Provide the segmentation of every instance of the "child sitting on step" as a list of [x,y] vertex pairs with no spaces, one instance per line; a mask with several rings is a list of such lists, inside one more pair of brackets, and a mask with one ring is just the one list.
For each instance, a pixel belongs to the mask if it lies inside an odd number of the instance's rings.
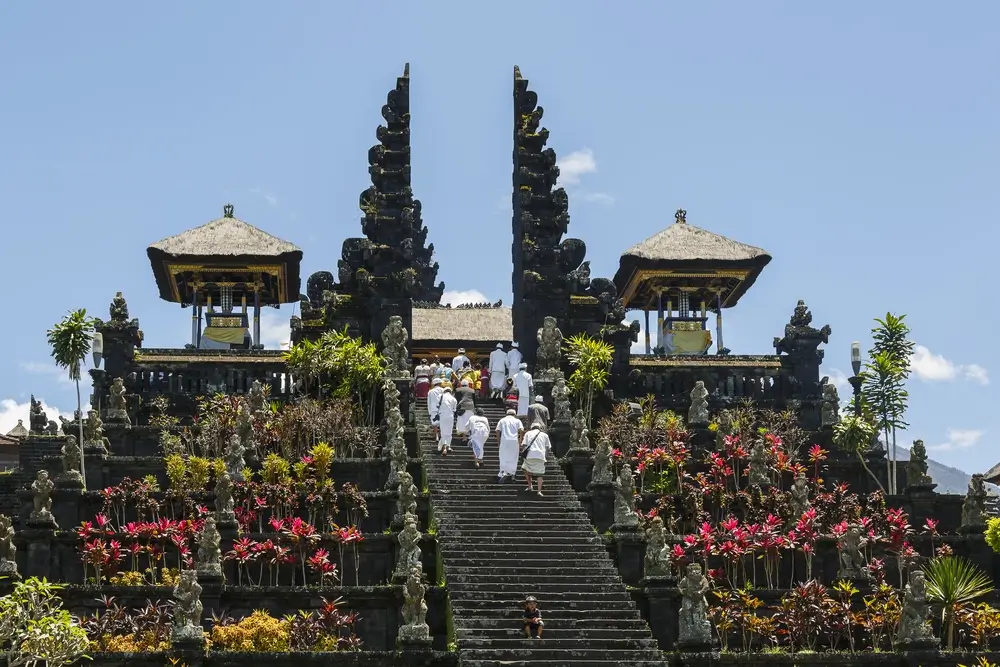
[[537,606],[537,599],[533,596],[527,596],[524,602],[524,609],[523,628],[526,637],[537,639],[541,639],[543,628],[543,623],[540,611]]

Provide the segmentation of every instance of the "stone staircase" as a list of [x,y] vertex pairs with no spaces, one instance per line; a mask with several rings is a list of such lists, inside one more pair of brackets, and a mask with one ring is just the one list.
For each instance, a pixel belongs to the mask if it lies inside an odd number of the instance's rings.
[[[483,468],[475,469],[470,448],[455,439],[452,453],[443,459],[438,453],[426,417],[426,402],[420,399],[416,407],[421,446],[452,612],[453,626],[459,650],[460,664],[466,667],[513,665],[599,667],[621,665],[663,666],[667,664],[564,474],[550,458],[541,498],[527,491],[521,474],[512,484],[497,484],[498,446],[495,438],[487,443]],[[523,638],[521,622],[524,599],[528,595],[537,596],[545,627],[542,640]],[[493,428],[505,412],[499,402],[482,404]]]

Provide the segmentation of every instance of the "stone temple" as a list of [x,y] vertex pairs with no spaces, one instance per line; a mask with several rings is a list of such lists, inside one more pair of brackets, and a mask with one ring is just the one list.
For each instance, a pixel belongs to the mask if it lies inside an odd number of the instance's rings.
[[[891,496],[884,445],[870,436],[849,452],[836,389],[819,373],[831,327],[817,325],[801,300],[758,355],[729,350],[724,342],[724,310],[735,307],[772,259],[764,249],[710,232],[711,222],[679,209],[663,231],[624,250],[614,277],[592,276],[585,241],[570,236],[569,204],[537,95],[517,67],[512,80],[512,303],[444,304],[433,245],[411,182],[409,66],[388,94],[368,157],[371,185],[359,194],[360,236],[346,239],[335,265],[301,280],[302,249],[241,219],[228,203],[222,217],[148,246],[153,284],[126,286],[95,326],[102,342],[88,409],[58,428],[33,399],[30,423],[4,442],[12,469],[1,476],[0,572],[61,582],[61,604],[83,621],[96,665],[211,665],[256,664],[540,666],[796,664],[796,652],[813,651],[825,664],[901,666],[974,664],[972,654],[997,662],[995,637],[976,633],[988,617],[963,606],[953,644],[929,607],[922,583],[942,557],[963,557],[994,579],[1000,561],[983,539],[989,519],[980,475],[964,497],[938,494],[919,456],[898,471]],[[566,356],[533,384],[554,415],[544,497],[496,480],[497,442],[490,439],[482,471],[458,444],[454,455],[439,456],[426,409],[405,372],[324,389],[337,364],[309,370],[295,356],[337,338],[387,346],[383,332],[401,322],[409,360],[450,359],[461,346],[476,363],[516,341],[531,371],[550,348],[539,350],[545,318],[553,318],[563,340],[582,334],[610,346],[609,381],[594,394],[592,419],[560,412],[552,397],[576,369]],[[172,348],[146,348],[137,313],[154,294],[191,312],[191,337]],[[292,351],[264,349],[259,328],[263,307],[291,312]],[[523,636],[524,597],[536,596],[545,624],[541,640]],[[854,585],[853,616],[841,616],[830,588],[840,579]],[[803,630],[797,606],[805,595],[815,598],[816,630]],[[883,602],[894,616],[877,629],[865,610]],[[501,401],[482,400],[491,428],[505,413]],[[997,605],[995,586],[976,601]],[[113,625],[95,611],[131,620]],[[9,593],[14,579],[0,579],[0,593]]]

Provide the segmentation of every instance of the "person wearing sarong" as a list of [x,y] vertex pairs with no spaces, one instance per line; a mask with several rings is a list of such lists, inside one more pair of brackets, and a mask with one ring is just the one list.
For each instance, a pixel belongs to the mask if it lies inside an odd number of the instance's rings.
[[519,345],[516,341],[511,343],[511,349],[506,354],[506,364],[507,376],[510,377],[517,373],[520,366],[523,360],[523,356],[519,349]]
[[504,388],[507,377],[507,354],[503,349],[503,343],[498,343],[495,350],[491,352],[488,363],[488,367],[490,382],[490,398],[501,398],[501,394]]
[[529,427],[535,424],[539,424],[542,431],[547,433],[550,420],[550,413],[548,409],[544,404],[544,400],[542,396],[538,395],[533,403],[528,407],[528,421]]
[[504,401],[505,409],[515,409],[515,415],[518,402],[518,391],[515,385],[512,376],[506,379],[504,388],[502,394]]
[[490,372],[487,363],[484,362],[480,367],[479,373],[480,375],[480,381],[478,389],[478,393],[481,398],[486,399],[491,398]]
[[436,436],[438,429],[438,416],[441,403],[441,397],[445,389],[441,385],[442,383],[440,378],[434,378],[432,381],[432,387],[429,391],[427,397],[427,408],[429,420],[431,425],[434,430]]
[[469,359],[467,356],[464,348],[458,348],[458,354],[453,358],[451,367],[454,371],[458,371],[471,361]]
[[467,436],[469,432],[469,421],[473,415],[476,407],[475,400],[475,391],[471,386],[469,379],[463,379],[458,390],[455,391],[455,397],[458,402],[458,415],[456,425],[457,433],[462,436]]
[[475,467],[478,468],[482,465],[484,453],[484,448],[490,434],[489,420],[485,415],[483,408],[476,408],[475,413],[469,420],[470,435],[469,440],[469,444],[473,454]]
[[527,364],[522,362],[519,366],[519,370],[513,377],[514,383],[518,391],[518,398],[517,415],[526,417],[528,414],[528,407],[531,399],[533,387],[533,378],[527,371]]
[[539,422],[532,423],[528,433],[523,437],[522,450],[526,454],[522,467],[527,483],[527,491],[532,492],[533,488],[533,479],[537,481],[537,496],[543,496],[542,487],[546,464],[546,457],[551,448],[551,444],[548,434],[541,429]]
[[444,456],[451,452],[451,442],[455,424],[455,418],[457,407],[457,402],[451,388],[445,388],[441,398],[439,413],[439,430],[440,434],[438,442],[438,451]]
[[422,359],[420,363],[414,370],[414,395],[417,399],[426,397],[431,386],[431,381],[433,376],[433,372],[426,359]]
[[499,420],[495,430],[498,434],[499,444],[499,463],[498,482],[505,483],[512,481],[516,471],[520,447],[520,441],[524,431],[523,425],[513,409],[508,409],[505,417]]

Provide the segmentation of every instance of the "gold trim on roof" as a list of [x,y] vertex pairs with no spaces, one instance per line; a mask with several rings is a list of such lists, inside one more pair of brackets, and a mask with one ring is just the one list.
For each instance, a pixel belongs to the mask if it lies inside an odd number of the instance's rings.
[[[729,269],[713,271],[692,271],[661,269],[637,269],[633,273],[628,282],[622,296],[622,300],[627,306],[642,284],[650,279],[671,277],[680,278],[728,278],[737,279],[741,283],[747,279],[750,270]],[[737,291],[739,285],[735,285],[728,293],[724,299],[723,306],[727,305],[731,296]]]
[[245,363],[264,364],[285,364],[282,356],[260,356],[250,355],[230,356],[186,355],[182,354],[176,355],[150,354],[143,355],[136,352],[134,359],[135,363],[142,365],[158,365],[180,363],[203,363],[237,365]]
[[277,297],[280,302],[284,294],[284,286],[286,279],[286,267],[282,265],[260,265],[236,266],[193,264],[175,264],[163,262],[170,282],[171,293],[175,301],[180,302],[181,300],[179,287],[176,278],[176,274],[190,272],[194,273],[213,272],[219,272],[257,274],[267,274],[277,278]]
[[672,368],[722,367],[774,369],[780,369],[782,365],[779,357],[770,355],[748,359],[742,359],[723,356],[650,357],[632,355],[628,364],[633,367],[645,367],[652,370],[657,367]]

